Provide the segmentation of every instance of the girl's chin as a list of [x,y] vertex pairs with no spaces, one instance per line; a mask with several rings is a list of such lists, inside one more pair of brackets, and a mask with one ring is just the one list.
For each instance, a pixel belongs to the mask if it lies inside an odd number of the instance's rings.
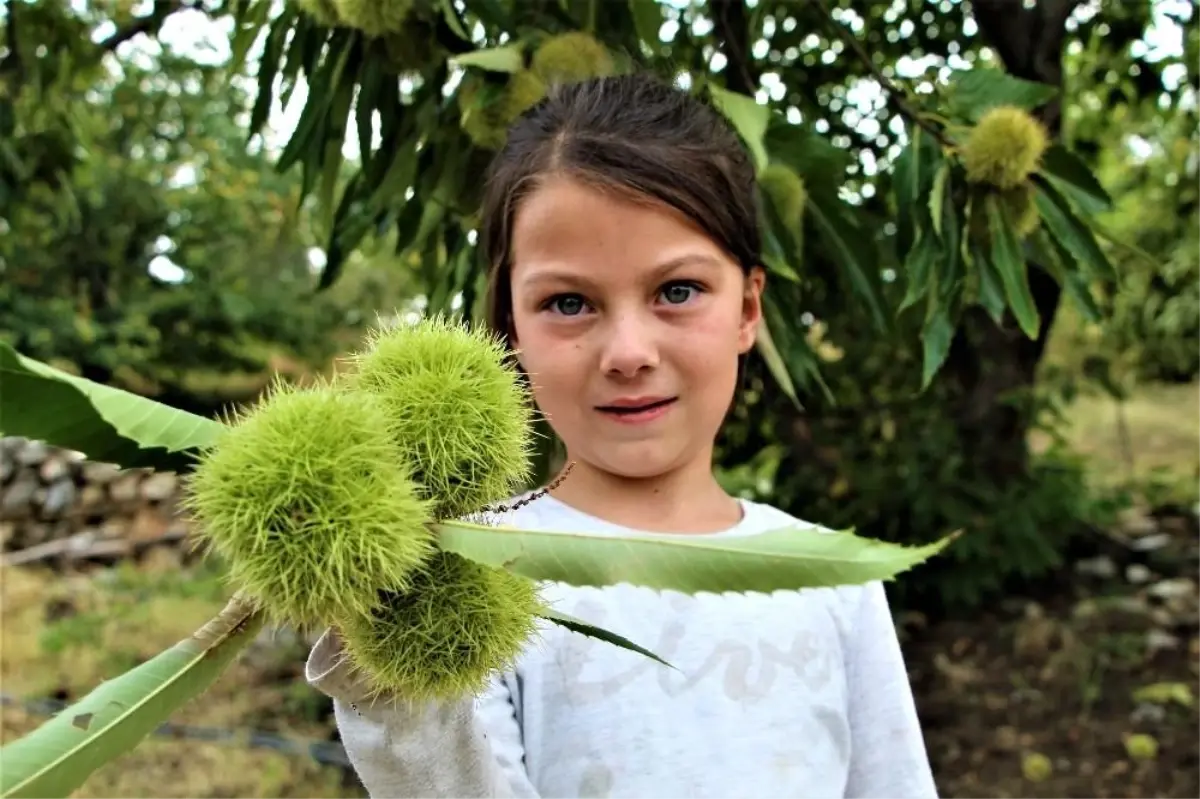
[[600,447],[593,446],[585,453],[574,460],[586,463],[588,468],[612,477],[624,480],[648,481],[662,478],[679,470],[689,459],[688,454],[661,441],[647,441],[616,444]]

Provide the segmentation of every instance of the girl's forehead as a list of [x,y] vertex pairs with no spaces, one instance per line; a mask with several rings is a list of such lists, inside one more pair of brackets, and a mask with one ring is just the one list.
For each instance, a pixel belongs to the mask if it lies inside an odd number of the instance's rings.
[[635,197],[615,190],[597,188],[574,180],[555,178],[542,185],[524,199],[515,216],[512,234],[512,262],[515,268],[533,268],[554,263],[561,266],[580,265],[595,260],[612,261],[615,257],[630,266],[653,268],[669,260],[690,257],[720,258],[721,248],[701,228],[676,209],[655,200]]

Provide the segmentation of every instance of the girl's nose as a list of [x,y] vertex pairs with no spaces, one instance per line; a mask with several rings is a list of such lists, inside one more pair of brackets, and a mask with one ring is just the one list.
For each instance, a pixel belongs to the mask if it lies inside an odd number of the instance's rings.
[[634,377],[641,371],[656,368],[659,362],[659,349],[651,326],[634,314],[623,313],[613,317],[606,330],[600,366],[606,374],[619,375],[623,377]]

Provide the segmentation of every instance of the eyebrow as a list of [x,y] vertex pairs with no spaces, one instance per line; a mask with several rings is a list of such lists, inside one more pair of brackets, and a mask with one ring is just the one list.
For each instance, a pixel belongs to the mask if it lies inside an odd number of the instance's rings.
[[[697,267],[716,268],[722,266],[724,262],[713,256],[701,253],[688,253],[663,262],[655,266],[652,272],[653,279],[660,279],[664,276],[682,267]],[[589,277],[573,272],[568,272],[548,267],[544,269],[537,269],[519,282],[524,286],[532,286],[543,283],[556,281],[578,283],[590,283]]]

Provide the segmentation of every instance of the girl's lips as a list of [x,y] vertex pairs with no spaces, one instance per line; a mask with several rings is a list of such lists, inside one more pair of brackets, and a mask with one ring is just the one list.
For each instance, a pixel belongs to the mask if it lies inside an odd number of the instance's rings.
[[657,419],[669,412],[677,398],[671,398],[664,400],[633,408],[602,407],[598,409],[602,414],[616,422],[624,424],[640,424],[649,422]]

